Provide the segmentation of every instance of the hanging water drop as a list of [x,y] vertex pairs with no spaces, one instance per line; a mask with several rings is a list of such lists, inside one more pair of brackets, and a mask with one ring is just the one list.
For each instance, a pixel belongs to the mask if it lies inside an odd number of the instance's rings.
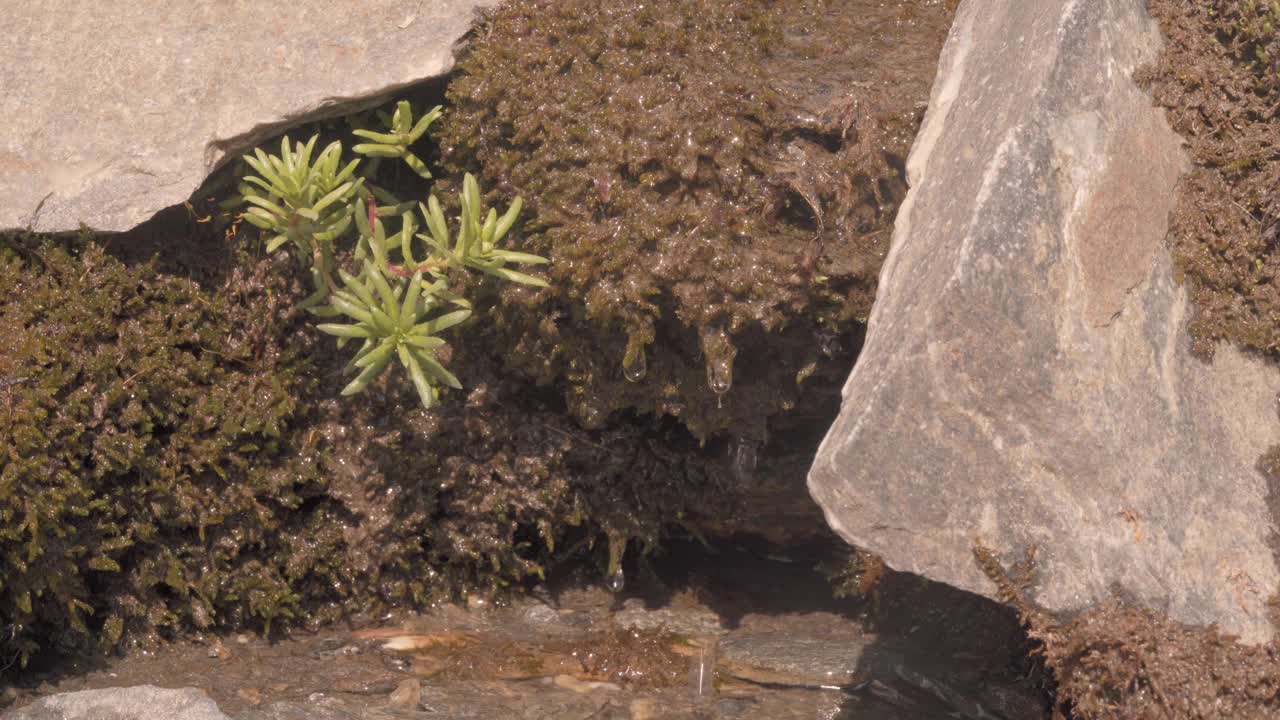
[[606,579],[606,586],[609,591],[616,594],[622,592],[625,587],[625,574],[620,566]]
[[833,357],[842,350],[839,335],[836,333],[826,329],[818,330],[817,336],[820,351],[825,357],[829,358]]
[[625,576],[622,566],[623,557],[626,551],[627,541],[626,535],[617,530],[607,528],[605,532],[608,544],[608,554],[609,558],[607,568],[606,587],[613,593],[619,593],[625,588]]
[[721,358],[719,359],[709,359],[706,369],[708,385],[712,391],[718,395],[723,395],[731,389],[732,383],[732,358]]
[[701,339],[703,353],[706,358],[706,371],[708,386],[717,395],[723,395],[729,391],[732,385],[733,377],[733,365],[736,349],[722,329],[704,329]]
[[647,371],[647,365],[646,354],[642,345],[638,350],[630,354],[628,358],[624,358],[623,370],[624,376],[628,381],[635,383],[643,379]]

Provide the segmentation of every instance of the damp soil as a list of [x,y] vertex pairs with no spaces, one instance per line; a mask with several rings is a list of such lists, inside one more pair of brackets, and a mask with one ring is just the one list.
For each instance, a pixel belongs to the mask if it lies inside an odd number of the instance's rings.
[[538,593],[505,603],[440,604],[423,613],[360,618],[272,643],[252,634],[208,635],[128,658],[94,662],[33,678],[9,698],[17,707],[50,693],[148,684],[203,689],[232,719],[251,720],[294,718],[482,718],[505,717],[590,718],[950,718],[1032,720],[1048,717],[1049,699],[1042,672],[1027,659],[1025,638],[1009,608],[911,576],[887,573],[872,594],[835,600],[819,560],[839,558],[838,544],[794,544],[785,552],[749,537],[709,547],[677,542],[666,559],[644,568],[632,568],[627,589],[616,594],[578,573],[554,578]]

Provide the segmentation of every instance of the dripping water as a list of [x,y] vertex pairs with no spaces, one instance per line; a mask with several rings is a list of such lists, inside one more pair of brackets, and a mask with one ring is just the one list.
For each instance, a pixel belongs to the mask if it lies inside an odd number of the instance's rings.
[[647,367],[646,354],[642,346],[627,359],[624,359],[623,370],[624,376],[628,381],[633,383],[641,381],[644,377],[647,371]]

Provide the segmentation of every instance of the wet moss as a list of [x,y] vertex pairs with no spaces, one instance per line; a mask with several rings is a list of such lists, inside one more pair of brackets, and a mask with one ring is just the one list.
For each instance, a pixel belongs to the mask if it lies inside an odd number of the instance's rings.
[[243,278],[238,292],[212,299],[190,281],[158,276],[148,267],[127,268],[92,242],[54,243],[25,238],[6,242],[0,265],[0,373],[7,385],[0,393],[0,438],[0,623],[12,628],[15,652],[26,654],[35,649],[35,637],[50,636],[72,646],[94,633],[109,647],[127,635],[142,638],[179,627],[211,627],[220,616],[269,622],[298,613],[298,588],[315,562],[332,550],[320,536],[308,538],[308,520],[290,514],[325,487],[317,462],[295,445],[287,430],[307,387],[305,358],[279,350],[274,334],[284,313],[263,277]]
[[[816,366],[830,368],[849,327],[869,312],[894,210],[905,189],[901,167],[928,81],[889,91],[866,80],[866,66],[831,52],[859,33],[857,13],[826,0],[780,4],[755,0],[665,0],[639,5],[621,0],[517,0],[493,12],[447,92],[453,108],[441,124],[442,160],[452,175],[475,170],[496,193],[527,198],[524,247],[551,258],[549,291],[510,291],[501,298],[495,347],[506,348],[509,368],[558,386],[580,424],[599,429],[620,409],[676,418],[702,440],[726,428],[759,441],[766,437],[768,420],[803,403],[801,379]],[[934,24],[915,39],[929,52],[945,31],[946,9],[907,9]]]
[[[384,376],[361,404],[341,403],[333,397],[343,360],[317,339],[294,305],[305,293],[298,273],[283,256],[265,258],[243,251],[204,284],[159,270],[141,246],[118,241],[126,265],[88,236],[72,242],[11,237],[0,253],[0,545],[0,615],[6,659],[43,649],[78,650],[141,646],[189,632],[247,627],[264,630],[336,620],[340,615],[429,602],[469,591],[489,594],[541,575],[544,567],[583,553],[605,530],[651,545],[664,525],[695,515],[702,508],[734,508],[724,481],[682,454],[694,448],[686,436],[636,421],[590,435],[577,428],[558,405],[504,374],[501,361],[484,348],[457,347],[454,356],[472,392],[427,413],[408,389]],[[186,264],[179,251],[162,262],[171,270]]]

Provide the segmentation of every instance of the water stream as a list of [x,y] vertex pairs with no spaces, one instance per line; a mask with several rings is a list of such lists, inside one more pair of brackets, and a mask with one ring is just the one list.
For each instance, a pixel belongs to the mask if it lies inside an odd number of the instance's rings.
[[616,594],[583,567],[508,605],[477,601],[437,606],[424,613],[353,619],[350,624],[272,642],[252,634],[209,636],[126,658],[73,663],[25,688],[20,701],[55,692],[145,684],[203,689],[236,720],[299,718],[775,718],[943,718],[1030,720],[1048,717],[1046,692],[1039,671],[1028,661],[1016,620],[1007,609],[970,595],[890,571],[865,598],[834,599],[829,579],[814,567],[840,557],[836,541],[783,549],[744,538],[705,547],[695,542],[678,543],[652,562],[632,563],[626,589]]

